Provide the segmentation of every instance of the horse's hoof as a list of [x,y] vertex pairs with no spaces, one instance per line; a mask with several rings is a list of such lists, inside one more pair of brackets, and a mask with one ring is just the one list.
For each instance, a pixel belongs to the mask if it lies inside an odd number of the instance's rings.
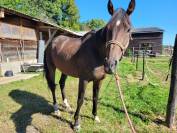
[[59,117],[61,116],[61,114],[59,110],[58,110],[54,112],[55,115]]
[[95,116],[94,120],[98,123],[100,123],[101,122],[98,116]]
[[74,125],[74,131],[79,131],[81,129],[80,125]]

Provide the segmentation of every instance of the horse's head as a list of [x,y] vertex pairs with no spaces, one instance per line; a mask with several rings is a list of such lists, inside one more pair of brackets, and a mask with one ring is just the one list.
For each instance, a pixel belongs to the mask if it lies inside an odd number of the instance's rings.
[[108,23],[104,29],[106,34],[106,52],[105,65],[105,69],[106,73],[111,74],[115,73],[117,64],[118,64],[122,57],[127,47],[128,47],[129,41],[131,37],[131,23],[129,17],[132,13],[134,11],[135,5],[135,0],[131,0],[131,1],[127,10],[127,11],[121,8],[115,11],[112,4],[111,0],[109,0],[108,5],[108,10],[109,12],[112,16],[111,20]]

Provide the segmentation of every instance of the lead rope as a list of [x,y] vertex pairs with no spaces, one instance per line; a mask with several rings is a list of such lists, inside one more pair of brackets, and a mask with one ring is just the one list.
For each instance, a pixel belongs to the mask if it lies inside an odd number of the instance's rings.
[[123,106],[125,113],[129,123],[132,133],[136,133],[135,128],[134,128],[131,120],[127,111],[127,109],[124,102],[124,97],[120,86],[119,77],[117,73],[115,73],[115,76],[114,74],[116,81],[116,83],[120,96]]

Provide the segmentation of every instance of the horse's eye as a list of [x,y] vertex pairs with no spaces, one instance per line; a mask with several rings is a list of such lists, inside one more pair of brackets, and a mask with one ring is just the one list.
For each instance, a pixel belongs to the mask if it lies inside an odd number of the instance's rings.
[[127,31],[128,32],[132,31],[131,30],[130,27]]

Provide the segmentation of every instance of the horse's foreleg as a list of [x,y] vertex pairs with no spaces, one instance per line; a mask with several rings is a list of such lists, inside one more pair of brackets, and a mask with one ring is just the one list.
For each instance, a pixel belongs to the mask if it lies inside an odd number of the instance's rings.
[[96,122],[100,122],[100,120],[98,116],[97,115],[97,110],[98,98],[99,92],[101,85],[101,80],[97,81],[94,81],[93,84],[93,106],[92,113],[94,116],[94,118]]
[[78,94],[77,107],[74,117],[75,121],[74,125],[74,129],[76,129],[76,130],[80,128],[79,119],[79,113],[84,100],[85,90],[88,83],[88,81],[80,79],[79,80],[79,85]]
[[62,73],[61,76],[59,83],[61,91],[62,97],[64,104],[67,108],[67,109],[71,110],[71,108],[69,104],[68,103],[67,98],[66,100],[65,89],[65,84],[67,77],[68,76]]

